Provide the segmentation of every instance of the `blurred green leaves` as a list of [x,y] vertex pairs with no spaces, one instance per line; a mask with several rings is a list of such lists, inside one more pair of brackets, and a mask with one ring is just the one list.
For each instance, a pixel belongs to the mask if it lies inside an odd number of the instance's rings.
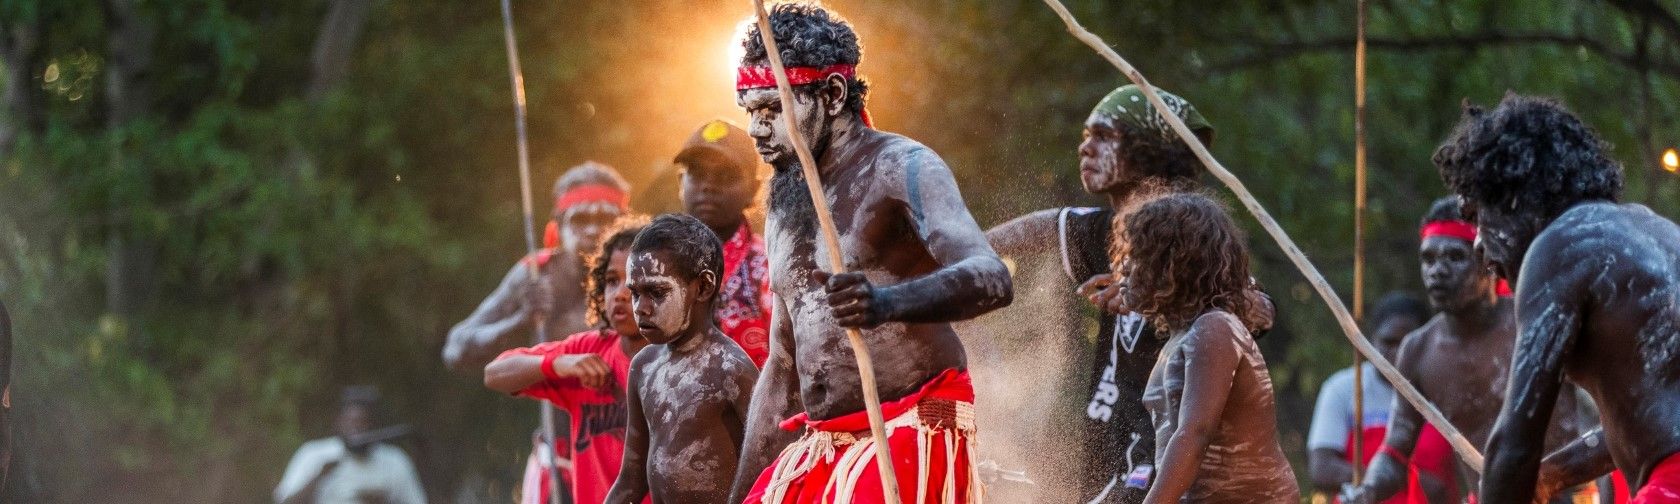
[[[318,96],[309,95],[313,46],[332,1],[275,2],[226,0],[72,2],[0,0],[0,31],[11,44],[33,33],[33,49],[3,53],[0,69],[25,68],[28,82],[0,82],[0,91],[24,93],[0,119],[22,131],[0,159],[0,293],[18,322],[16,404],[21,457],[12,479],[14,500],[80,503],[120,492],[133,502],[250,501],[264,499],[297,442],[325,434],[339,385],[383,384],[394,420],[419,424],[423,442],[410,446],[435,497],[453,498],[459,482],[475,481],[465,494],[505,498],[523,459],[535,408],[481,390],[477,378],[448,375],[437,359],[443,333],[489,291],[519,252],[510,102],[497,10],[493,4],[424,0],[374,3],[345,80]],[[1611,141],[1628,170],[1628,196],[1672,217],[1680,212],[1680,178],[1657,170],[1654,153],[1677,142],[1680,57],[1673,5],[1635,0],[1547,3],[1373,1],[1371,9],[1369,293],[1417,287],[1414,222],[1432,198],[1444,194],[1428,156],[1457,120],[1461,98],[1491,105],[1507,90],[1559,96]],[[1074,12],[1161,86],[1191,100],[1217,127],[1214,153],[1246,182],[1345,295],[1351,280],[1353,4],[1327,1],[1143,2],[1073,2]],[[916,137],[947,158],[983,226],[1043,207],[1101,203],[1081,192],[1074,169],[1080,125],[1093,104],[1124,79],[1081,44],[1037,0],[885,2],[828,2],[855,23],[866,48],[860,73],[871,81],[871,111],[882,128]],[[565,167],[587,158],[614,163],[636,184],[655,179],[692,126],[719,114],[735,120],[732,95],[688,64],[723,52],[716,41],[749,13],[745,1],[551,2],[514,2],[524,52],[538,193]],[[1317,383],[1352,357],[1331,319],[1270,241],[1258,235],[1251,241],[1260,278],[1280,301],[1280,328],[1263,342],[1278,387],[1286,439],[1303,430]],[[137,114],[113,124],[110,87],[117,3],[130,6],[155,28],[149,62],[136,78],[148,96]],[[140,311],[117,314],[106,303],[113,239],[125,244],[151,281]]]

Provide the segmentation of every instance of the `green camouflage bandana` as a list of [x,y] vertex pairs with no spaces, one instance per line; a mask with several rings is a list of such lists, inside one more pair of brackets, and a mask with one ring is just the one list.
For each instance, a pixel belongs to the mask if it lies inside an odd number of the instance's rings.
[[[1124,123],[1140,130],[1160,135],[1162,139],[1170,141],[1176,139],[1176,135],[1163,117],[1154,111],[1153,107],[1140,88],[1134,84],[1127,84],[1116,89],[1104,97],[1091,113],[1095,115],[1100,115],[1119,123]],[[1190,103],[1182,98],[1157,88],[1157,94],[1172,112],[1186,123],[1189,128],[1200,136],[1211,138],[1213,127]]]

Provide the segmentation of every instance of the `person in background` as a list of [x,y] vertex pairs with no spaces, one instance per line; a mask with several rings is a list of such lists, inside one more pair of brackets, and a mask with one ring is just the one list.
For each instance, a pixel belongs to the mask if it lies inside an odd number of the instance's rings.
[[723,120],[712,120],[698,128],[675,157],[674,162],[681,167],[681,195],[685,213],[696,218],[714,233],[723,244],[723,262],[715,314],[718,328],[745,351],[755,366],[762,366],[768,356],[771,297],[769,285],[768,260],[762,238],[754,233],[747,217],[762,184],[761,163],[753,140],[745,130]]
[[[553,193],[555,199],[550,221],[545,228],[542,250],[515,263],[497,288],[487,296],[471,314],[450,329],[442,354],[445,364],[458,372],[478,371],[501,352],[530,341],[538,320],[543,322],[549,336],[568,335],[587,329],[587,302],[583,290],[586,256],[595,253],[605,232],[628,208],[628,185],[614,168],[590,161],[568,169],[555,183]],[[539,272],[535,279],[530,272],[533,267]]]
[[[1108,200],[1106,207],[1062,207],[1033,212],[987,230],[987,238],[999,254],[1019,258],[1048,254],[1059,256],[1066,277],[1095,301],[1095,291],[1111,283],[1112,224],[1116,214],[1129,204],[1165,191],[1195,189],[1201,166],[1187,144],[1168,129],[1165,119],[1136,85],[1128,84],[1111,91],[1094,107],[1083,125],[1083,138],[1077,147],[1078,175],[1085,191]],[[1148,491],[1144,478],[1133,478],[1139,467],[1148,466],[1155,449],[1151,419],[1140,398],[1165,340],[1136,312],[1110,310],[1098,303],[1096,334],[1069,334],[1082,343],[1094,335],[1095,345],[1087,366],[1089,388],[1083,395],[1088,398],[1074,414],[1080,419],[1078,442],[1067,447],[1076,465],[1078,502],[1093,504],[1138,504]],[[1215,129],[1193,105],[1177,95],[1157,89],[1156,93],[1169,107],[1168,112],[1183,120],[1204,144],[1212,145]]]
[[[1419,223],[1419,267],[1427,299],[1437,314],[1405,339],[1393,360],[1396,370],[1475,446],[1485,446],[1507,392],[1513,354],[1518,347],[1516,304],[1502,293],[1498,276],[1486,267],[1475,247],[1481,241],[1475,224],[1462,215],[1457,197],[1438,198]],[[1345,485],[1339,499],[1346,503],[1383,502],[1405,488],[1409,475],[1408,463],[1421,442],[1427,421],[1409,401],[1394,400],[1388,426],[1360,486]],[[1592,419],[1580,413],[1577,396],[1572,392],[1552,397],[1561,406],[1547,417],[1549,429],[1543,442],[1546,450],[1558,449],[1590,430]],[[1569,497],[1561,494],[1555,502],[1569,502]],[[1589,481],[1595,474],[1568,486]]]
[[295,453],[273,495],[276,504],[354,504],[377,503],[400,504],[425,504],[426,497],[414,467],[408,456],[399,448],[378,440],[375,433],[370,432],[378,399],[378,390],[370,386],[354,386],[344,389],[340,411],[334,423],[335,435],[306,442]]
[[[1362,464],[1367,465],[1376,454],[1385,433],[1395,393],[1391,385],[1376,372],[1373,364],[1365,361],[1361,366],[1363,397],[1363,418],[1356,422],[1354,416],[1354,369],[1350,366],[1331,375],[1321,387],[1307,439],[1310,482],[1314,490],[1333,495],[1345,484],[1351,481],[1352,471],[1353,441],[1357,435],[1363,442]],[[1457,501],[1452,449],[1443,436],[1427,424],[1410,461],[1407,488],[1383,502],[1387,504],[1448,503]],[[1391,292],[1380,299],[1370,314],[1368,330],[1373,343],[1384,357],[1392,361],[1403,339],[1432,317],[1425,302],[1406,293]]]

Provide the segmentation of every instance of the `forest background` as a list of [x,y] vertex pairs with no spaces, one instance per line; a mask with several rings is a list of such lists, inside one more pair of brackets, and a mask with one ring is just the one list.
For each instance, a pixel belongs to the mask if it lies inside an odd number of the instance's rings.
[[[373,382],[385,391],[388,419],[416,424],[419,434],[406,443],[435,502],[507,502],[527,450],[536,408],[485,390],[477,377],[447,373],[438,356],[444,337],[522,253],[511,102],[497,2],[353,0],[0,0],[0,295],[15,318],[14,434],[18,448],[7,497],[16,502],[227,502],[264,501],[299,442],[327,434],[341,385]],[[1680,4],[1650,0],[1527,2],[1370,1],[1370,184],[1368,298],[1393,288],[1418,291],[1415,224],[1430,200],[1445,193],[1428,156],[1459,117],[1461,100],[1493,105],[1507,90],[1560,97],[1608,140],[1627,171],[1626,198],[1680,216],[1680,178],[1662,168],[1660,153],[1680,140]],[[1073,12],[1160,85],[1191,100],[1218,128],[1212,152],[1243,179],[1346,297],[1352,278],[1354,1],[1236,1],[1072,1]],[[828,4],[854,23],[866,48],[860,73],[871,80],[870,108],[878,125],[931,145],[950,163],[977,218],[987,227],[1034,209],[1102,203],[1079,190],[1075,151],[1081,123],[1099,97],[1124,81],[1036,0],[878,2],[831,0]],[[730,41],[749,12],[746,1],[517,1],[513,4],[524,61],[538,202],[557,173],[587,158],[612,164],[646,192],[636,205],[646,212],[675,209],[668,159],[695,126],[712,117],[743,120],[733,101]],[[1279,301],[1280,327],[1262,342],[1278,389],[1285,447],[1296,461],[1319,382],[1351,361],[1350,350],[1322,305],[1269,239],[1254,232],[1255,270]]]

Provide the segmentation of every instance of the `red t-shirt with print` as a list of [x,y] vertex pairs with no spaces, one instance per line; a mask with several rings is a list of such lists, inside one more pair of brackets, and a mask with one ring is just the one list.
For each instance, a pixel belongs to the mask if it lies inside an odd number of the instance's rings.
[[567,412],[570,419],[570,450],[573,454],[570,476],[572,483],[572,501],[579,503],[603,502],[618,475],[623,454],[626,419],[625,395],[630,359],[620,347],[620,336],[611,329],[598,329],[571,335],[562,340],[506,351],[497,359],[514,355],[555,356],[574,354],[593,354],[598,356],[612,369],[614,381],[608,390],[587,389],[575,378],[556,378],[550,370],[543,370],[549,378],[521,390],[514,395],[544,400]]

